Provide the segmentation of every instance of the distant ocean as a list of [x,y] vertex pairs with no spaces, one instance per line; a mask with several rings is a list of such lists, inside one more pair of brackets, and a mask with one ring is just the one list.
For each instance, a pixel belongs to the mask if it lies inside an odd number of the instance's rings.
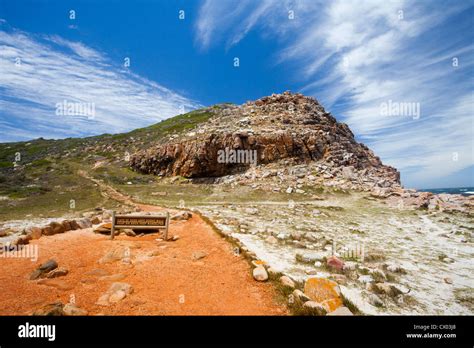
[[467,196],[474,195],[474,187],[465,187],[461,188],[447,188],[427,189],[419,189],[419,191],[431,192],[435,194],[445,193],[454,194],[461,194],[465,196]]

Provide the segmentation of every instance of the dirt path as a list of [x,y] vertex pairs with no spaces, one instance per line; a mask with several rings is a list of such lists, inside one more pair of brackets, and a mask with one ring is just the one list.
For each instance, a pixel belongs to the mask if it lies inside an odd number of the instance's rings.
[[[180,236],[177,241],[157,241],[158,233],[148,234],[142,237],[128,237],[120,234],[113,242],[108,236],[95,234],[89,229],[68,232],[31,241],[30,245],[38,245],[39,258],[36,262],[23,258],[0,258],[0,315],[27,315],[43,305],[57,301],[67,303],[73,298],[79,307],[88,311],[89,315],[286,315],[287,309],[276,301],[277,293],[271,284],[257,282],[252,278],[250,265],[242,257],[234,255],[231,245],[217,234],[198,215],[194,214],[190,220],[171,222],[169,234]],[[47,286],[28,279],[31,272],[40,264],[52,258],[56,259],[60,267],[65,267],[70,271],[66,276],[50,280]],[[104,307],[95,303],[114,281],[129,283],[134,289],[133,293],[117,303]],[[100,188],[107,189],[107,194],[120,201],[135,204],[127,197],[102,183]],[[137,205],[145,211],[158,211],[162,208],[148,205]],[[122,256],[114,259],[114,255],[130,254],[131,263],[125,263]],[[197,260],[197,255],[204,257]]]

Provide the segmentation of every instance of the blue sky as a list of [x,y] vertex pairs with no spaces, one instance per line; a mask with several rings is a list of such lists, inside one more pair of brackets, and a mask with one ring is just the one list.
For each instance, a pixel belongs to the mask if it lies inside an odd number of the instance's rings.
[[[201,106],[224,102],[240,103],[273,93],[290,90],[316,97],[339,121],[348,123],[358,140],[368,145],[384,162],[400,169],[404,186],[422,188],[474,186],[474,65],[474,1],[361,1],[341,0],[325,1],[243,0],[191,1],[27,1],[1,0],[0,5],[0,141],[28,140],[36,137],[59,138],[121,132],[155,123],[160,120]],[[64,101],[95,104],[95,117],[57,116],[56,103]],[[383,114],[380,106],[388,103],[418,105],[420,114]],[[240,66],[234,67],[234,57],[239,58]],[[125,58],[130,58],[130,67],[124,67]],[[75,19],[70,18],[70,10],[75,11]],[[184,19],[179,18],[180,10],[184,11]]]

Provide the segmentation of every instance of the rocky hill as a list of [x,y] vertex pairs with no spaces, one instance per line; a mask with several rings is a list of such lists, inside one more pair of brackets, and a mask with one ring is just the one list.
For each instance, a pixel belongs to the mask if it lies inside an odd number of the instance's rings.
[[221,105],[217,108],[211,108],[213,116],[189,132],[175,135],[147,149],[136,152],[131,158],[130,164],[133,169],[141,173],[163,176],[181,176],[187,178],[219,177],[242,173],[257,167],[257,177],[265,178],[272,176],[271,168],[285,168],[289,166],[298,166],[298,176],[302,178],[310,174],[312,183],[317,184],[321,181],[331,182],[336,186],[355,189],[390,188],[400,187],[400,175],[396,169],[382,164],[381,160],[368,148],[354,139],[354,135],[346,124],[340,123],[314,99],[303,95],[286,92],[282,94],[274,94],[240,106],[232,105]]

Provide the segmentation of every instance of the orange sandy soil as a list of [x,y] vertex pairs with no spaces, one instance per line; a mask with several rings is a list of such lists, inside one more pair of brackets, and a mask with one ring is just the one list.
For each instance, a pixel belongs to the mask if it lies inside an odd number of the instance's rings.
[[[159,233],[147,234],[141,237],[127,237],[122,234],[111,241],[108,236],[93,233],[91,229],[72,231],[31,241],[31,245],[38,245],[38,260],[34,262],[25,258],[0,258],[0,315],[29,315],[41,306],[58,301],[68,303],[73,295],[77,306],[88,311],[89,315],[287,315],[287,308],[276,301],[276,289],[269,283],[260,283],[253,280],[250,264],[241,257],[234,255],[231,244],[226,241],[197,215],[193,214],[190,220],[170,223],[169,236],[180,235],[177,241],[158,242]],[[115,280],[99,280],[103,274],[113,275],[122,274],[124,278],[116,281],[124,282],[133,286],[134,292],[121,301],[106,307],[94,304]],[[56,259],[60,267],[66,267],[69,271],[68,275],[52,280],[57,286],[41,285],[28,277],[37,266],[52,258]],[[129,247],[132,264],[125,264],[120,260],[104,264],[97,262],[112,249]],[[197,261],[193,261],[192,254],[197,251],[204,251],[209,255]],[[156,207],[139,205],[145,211],[160,210]],[[157,256],[148,256],[154,251]]]

